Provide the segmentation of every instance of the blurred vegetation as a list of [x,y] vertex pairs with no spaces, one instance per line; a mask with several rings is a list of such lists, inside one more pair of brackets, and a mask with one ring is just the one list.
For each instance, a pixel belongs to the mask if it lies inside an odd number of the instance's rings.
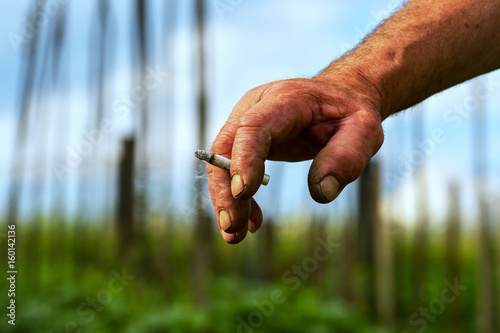
[[[274,304],[271,316],[263,316],[263,325],[251,329],[256,332],[388,332],[374,327],[356,308],[356,300],[348,308],[339,297],[339,266],[342,261],[342,253],[336,251],[293,291],[283,278],[283,273],[313,254],[307,249],[316,241],[311,237],[304,238],[306,227],[296,224],[277,228],[276,258],[271,279],[262,279],[262,265],[266,254],[258,251],[258,237],[249,237],[244,245],[234,247],[218,242],[214,255],[216,259],[211,275],[205,277],[209,295],[205,304],[195,306],[190,285],[193,246],[185,246],[193,241],[193,231],[182,222],[174,223],[167,229],[159,227],[150,231],[141,244],[136,244],[126,257],[119,257],[116,251],[116,241],[113,230],[101,223],[77,222],[73,225],[59,223],[59,218],[17,225],[17,310],[16,326],[9,325],[2,319],[0,326],[2,332],[238,332],[252,332],[246,328],[241,328],[241,321],[258,323],[258,317],[251,318],[251,312],[260,311],[255,303],[269,304],[273,290],[280,289],[286,298],[282,304]],[[475,274],[476,257],[474,235],[470,233],[464,253],[463,271],[458,282],[468,288],[459,298],[462,327],[458,332],[474,332]],[[397,321],[410,332],[416,331],[415,327],[408,326],[408,316],[413,312],[408,285],[410,248],[404,239],[397,246]],[[441,297],[445,275],[443,267],[445,249],[440,232],[430,240],[431,252],[427,283],[423,295],[424,304]],[[122,272],[135,277],[117,293],[111,292],[110,282],[115,276],[112,271]],[[427,332],[444,332],[448,307],[444,313],[435,317]],[[360,288],[360,276],[353,278],[351,288],[358,292]],[[330,227],[328,232],[338,239],[340,229]],[[9,289],[4,278],[0,284],[1,290]],[[97,304],[94,309],[88,301],[92,297]],[[171,233],[176,237],[167,237],[166,233]],[[112,298],[103,297],[107,292]]]

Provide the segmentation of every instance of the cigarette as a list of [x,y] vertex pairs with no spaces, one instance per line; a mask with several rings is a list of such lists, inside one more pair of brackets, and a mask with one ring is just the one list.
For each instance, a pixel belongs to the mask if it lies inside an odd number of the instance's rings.
[[[231,160],[215,153],[210,153],[203,150],[197,150],[195,153],[195,157],[196,157],[201,160],[205,161],[210,164],[225,170],[230,171],[230,164]],[[269,175],[265,174],[262,180],[261,184],[265,186],[269,183],[270,177]]]

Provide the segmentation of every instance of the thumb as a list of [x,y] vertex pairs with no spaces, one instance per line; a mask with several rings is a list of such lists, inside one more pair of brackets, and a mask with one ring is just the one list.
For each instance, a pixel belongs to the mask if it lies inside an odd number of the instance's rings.
[[343,121],[340,125],[338,130],[332,137],[327,144],[316,156],[310,168],[308,179],[308,184],[310,193],[313,199],[320,203],[328,203],[334,200],[340,193],[345,186],[358,178],[369,161],[378,150],[383,142],[383,131],[381,125],[380,118],[372,115],[371,113],[359,111]]

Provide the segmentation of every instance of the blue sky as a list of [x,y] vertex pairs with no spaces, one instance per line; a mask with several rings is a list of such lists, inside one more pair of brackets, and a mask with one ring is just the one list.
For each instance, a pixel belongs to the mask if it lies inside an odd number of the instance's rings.
[[[228,11],[221,12],[216,5],[222,2],[209,1],[208,42],[208,71],[210,96],[209,139],[213,140],[232,108],[245,92],[253,87],[271,81],[296,77],[311,77],[355,44],[399,5],[398,1],[370,1],[290,0],[284,1],[242,0],[230,6]],[[413,112],[405,112],[385,122],[386,142],[376,158],[385,166],[384,179],[389,179],[396,168],[410,164],[410,173],[402,175],[396,171],[397,180],[384,188],[384,209],[410,221],[414,215],[413,191],[422,179],[420,164],[411,162],[418,154],[419,149],[431,140],[436,130],[444,140],[436,143],[424,159],[428,172],[429,196],[433,216],[439,221],[446,206],[446,193],[449,182],[456,182],[461,186],[465,212],[472,216],[475,208],[472,183],[470,131],[471,119],[470,107],[476,85],[485,82],[488,126],[489,189],[494,200],[499,198],[500,153],[494,144],[499,138],[500,74],[496,72],[434,96]],[[193,84],[192,71],[190,12],[189,2],[182,1],[178,13],[178,24],[171,41],[172,63],[165,61],[161,48],[155,48],[149,65],[169,73],[172,86],[162,86],[151,95],[151,102],[161,120],[165,109],[173,110],[174,118],[169,120],[170,136],[161,132],[167,129],[159,125],[153,128],[151,152],[158,152],[150,161],[160,183],[164,176],[171,177],[173,190],[183,209],[189,209],[195,161],[191,154],[197,149],[194,122],[194,100],[190,90]],[[57,125],[69,129],[64,140],[52,134],[52,164],[64,157],[66,148],[76,145],[87,130],[85,110],[92,107],[88,97],[90,84],[87,75],[90,23],[95,10],[95,2],[68,1],[70,13],[66,54],[69,84],[40,97],[40,104],[59,105],[52,113]],[[27,0],[0,3],[0,37],[0,71],[4,79],[0,82],[0,139],[2,143],[0,160],[8,161],[13,138],[13,126],[19,102],[17,92],[20,85],[21,54],[14,50],[9,40],[9,34],[18,33],[27,15]],[[306,180],[309,162],[295,164],[268,163],[268,172],[271,176],[270,189],[262,189],[258,196],[263,202],[264,213],[273,211],[284,214],[300,206],[302,211],[315,210],[324,215],[351,205],[355,192],[352,184],[335,204],[326,206],[317,205],[309,197]],[[110,115],[115,100],[132,89],[132,69],[129,47],[131,1],[113,1],[116,48],[116,59],[106,73],[107,99]],[[115,126],[94,157],[109,155],[110,160],[117,157],[117,141],[131,128],[131,121],[111,118]],[[173,141],[180,168],[164,165],[163,149],[165,137]],[[281,178],[283,196],[278,209],[271,201],[273,179]],[[162,38],[162,10],[155,10],[151,20],[155,40]],[[9,162],[0,165],[0,198],[4,203]],[[412,136],[412,123],[424,120],[426,134],[416,142]],[[163,104],[168,87],[174,93],[174,104],[168,107]],[[71,193],[75,192],[75,171],[64,183]],[[105,182],[106,174],[88,175],[97,184]],[[162,8],[163,1],[151,1],[154,8]],[[154,191],[161,197],[161,184]],[[66,204],[74,206],[69,195]],[[33,175],[34,162],[28,169]]]

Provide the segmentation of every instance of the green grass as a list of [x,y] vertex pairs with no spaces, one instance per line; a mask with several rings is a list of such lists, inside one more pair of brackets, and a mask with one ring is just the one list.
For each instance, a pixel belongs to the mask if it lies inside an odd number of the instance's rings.
[[[209,272],[204,278],[205,302],[195,305],[193,270],[192,266],[194,249],[193,232],[183,224],[173,224],[167,228],[160,226],[153,227],[143,241],[131,247],[126,255],[118,254],[113,230],[105,222],[101,223],[67,225],[46,220],[17,226],[17,241],[16,326],[8,325],[3,309],[0,332],[60,333],[65,332],[122,332],[126,333],[143,332],[309,332],[313,333],[332,332],[384,332],[368,322],[361,308],[355,302],[349,307],[340,302],[338,296],[338,265],[341,254],[335,254],[322,264],[321,269],[302,281],[296,290],[292,290],[291,285],[282,279],[282,274],[311,254],[306,244],[308,238],[300,228],[294,232],[292,227],[278,232],[272,264],[274,268],[272,277],[264,278],[261,265],[265,255],[261,253],[262,242],[257,235],[249,237],[242,246],[230,246],[217,239]],[[413,312],[408,281],[411,273],[408,257],[410,252],[408,242],[403,241],[398,249],[401,257],[396,267],[398,318],[400,328],[412,333],[417,330],[408,324],[408,318]],[[464,250],[463,273],[459,281],[471,287],[460,297],[465,332],[474,332],[475,260],[473,246],[467,245]],[[443,287],[443,242],[439,237],[432,240],[428,276],[428,301],[438,297]],[[442,332],[447,315],[443,314],[430,323],[426,332]],[[113,280],[122,269],[134,277],[125,285]],[[1,279],[0,291],[3,295],[7,289],[6,279]],[[352,288],[357,292],[360,282],[355,278]],[[1,307],[5,310],[7,299],[2,296]],[[279,237],[280,232],[287,237]]]

